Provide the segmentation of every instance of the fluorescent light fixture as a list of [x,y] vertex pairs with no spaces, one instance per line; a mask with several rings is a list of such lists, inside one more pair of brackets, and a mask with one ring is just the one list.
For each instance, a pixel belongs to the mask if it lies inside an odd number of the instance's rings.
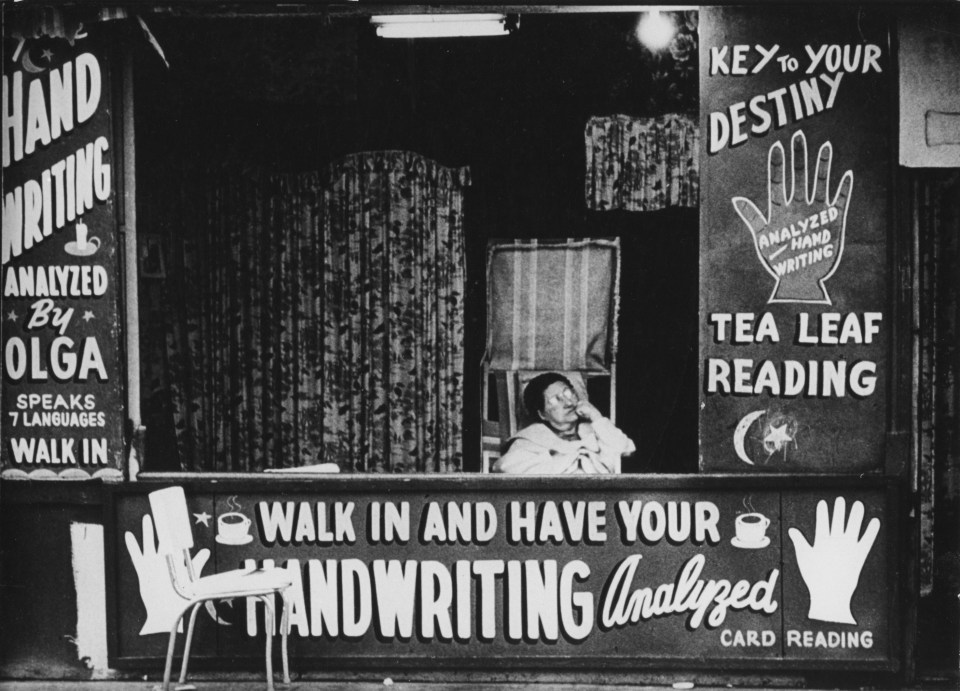
[[377,35],[384,38],[424,38],[482,36],[500,36],[509,34],[506,14],[479,13],[477,14],[430,14],[408,15],[373,15],[370,21],[376,28]]
[[640,41],[648,48],[653,51],[658,51],[668,47],[676,32],[676,28],[671,19],[668,18],[655,9],[644,14],[640,20],[637,29],[637,35]]

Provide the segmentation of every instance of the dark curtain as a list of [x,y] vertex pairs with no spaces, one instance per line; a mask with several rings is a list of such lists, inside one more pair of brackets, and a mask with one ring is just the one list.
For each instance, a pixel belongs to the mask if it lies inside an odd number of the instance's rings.
[[181,467],[186,470],[251,471],[334,462],[344,471],[393,472],[452,472],[461,468],[464,255],[461,210],[467,169],[449,169],[413,153],[379,152],[351,155],[318,174],[282,175],[236,170],[207,171],[195,181],[184,173],[176,211],[182,221],[170,231],[181,254],[173,263],[167,286],[166,375]]

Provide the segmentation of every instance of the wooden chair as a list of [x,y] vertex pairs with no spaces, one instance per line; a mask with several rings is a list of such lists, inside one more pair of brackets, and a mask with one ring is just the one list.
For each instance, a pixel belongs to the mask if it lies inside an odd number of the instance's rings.
[[164,672],[163,690],[168,691],[177,631],[185,614],[190,611],[189,625],[187,630],[179,683],[185,683],[196,616],[200,606],[205,602],[232,598],[253,597],[264,601],[266,616],[266,673],[268,690],[273,691],[272,638],[275,622],[274,598],[278,593],[284,602],[281,624],[283,680],[286,685],[290,683],[287,647],[290,610],[290,603],[285,592],[292,584],[292,579],[283,568],[246,570],[240,569],[198,578],[194,572],[190,552],[194,544],[185,495],[182,487],[175,486],[149,493],[149,499],[159,543],[159,552],[165,556],[173,589],[184,599],[183,607],[171,629]]

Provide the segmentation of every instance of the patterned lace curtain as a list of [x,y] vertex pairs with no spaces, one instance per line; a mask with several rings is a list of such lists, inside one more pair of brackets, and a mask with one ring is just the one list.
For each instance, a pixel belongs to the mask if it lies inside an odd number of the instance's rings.
[[181,467],[188,471],[256,471],[271,467],[304,465],[319,462],[323,420],[321,393],[316,383],[316,369],[321,360],[315,304],[323,247],[319,223],[319,177],[274,176],[240,171],[205,171],[196,182],[197,192],[185,181],[177,207],[186,217],[173,246],[182,248],[182,256],[166,284],[174,293],[168,317],[167,357],[172,408]]
[[321,310],[323,317],[323,450],[325,458],[353,463],[355,470],[386,472],[453,472],[462,467],[462,382],[463,374],[465,253],[462,220],[463,188],[469,184],[468,169],[448,169],[417,155],[400,152],[352,155],[330,168],[330,185],[324,190],[322,225],[325,245]]
[[624,115],[593,117],[588,121],[585,131],[586,159],[585,195],[587,209],[594,210],[656,211],[667,207],[697,207],[699,203],[699,131],[695,119],[689,116],[672,114],[657,118],[635,118]]
[[168,316],[167,360],[173,413],[181,466],[187,470],[246,471],[334,462],[345,472],[447,472],[461,469],[464,256],[461,213],[467,170],[450,170],[409,152],[352,155],[322,175],[276,176],[237,171],[207,173],[201,183],[203,203],[191,216],[189,202],[181,199],[183,256]]

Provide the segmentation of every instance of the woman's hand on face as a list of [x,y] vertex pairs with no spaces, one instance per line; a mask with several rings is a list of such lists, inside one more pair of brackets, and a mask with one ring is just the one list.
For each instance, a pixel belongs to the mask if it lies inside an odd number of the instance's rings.
[[576,408],[576,412],[579,417],[588,421],[592,422],[602,417],[602,415],[596,407],[587,401],[580,401]]

